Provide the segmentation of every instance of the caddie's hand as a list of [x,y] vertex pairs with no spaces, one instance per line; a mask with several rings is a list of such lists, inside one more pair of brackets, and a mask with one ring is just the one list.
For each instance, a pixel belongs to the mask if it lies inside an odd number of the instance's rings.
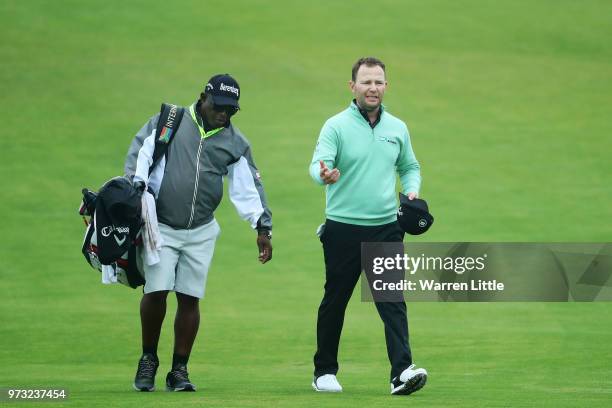
[[418,198],[418,193],[414,192],[409,192],[407,195],[407,196],[409,200],[414,200],[412,199]]
[[270,238],[268,237],[267,233],[260,233],[257,237],[257,244],[259,251],[259,256],[258,258],[261,263],[264,264],[272,259],[272,250],[273,250]]
[[142,196],[146,188],[146,186],[145,182],[141,181],[137,181],[133,183],[133,185],[138,194]]
[[340,171],[336,168],[332,169],[334,170],[329,170],[328,168],[323,161],[324,160],[320,160],[320,177],[324,184],[333,184],[338,181],[338,180],[340,176]]

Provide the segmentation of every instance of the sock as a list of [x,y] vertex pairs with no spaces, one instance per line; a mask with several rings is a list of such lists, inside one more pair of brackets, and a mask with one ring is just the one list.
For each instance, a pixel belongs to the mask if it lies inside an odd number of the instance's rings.
[[157,348],[155,347],[147,347],[143,346],[143,354],[151,354],[156,358],[154,359],[158,359],[157,352]]
[[172,366],[173,368],[177,366],[178,364],[187,365],[187,364],[189,357],[190,356],[184,356],[176,354],[173,354],[173,359]]

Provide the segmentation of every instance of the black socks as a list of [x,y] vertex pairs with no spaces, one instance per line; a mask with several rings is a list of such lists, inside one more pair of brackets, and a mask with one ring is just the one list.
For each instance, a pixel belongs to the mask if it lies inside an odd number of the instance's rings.
[[143,354],[150,354],[152,355],[158,360],[157,352],[157,348],[155,347],[144,347],[143,345]]
[[[176,354],[173,354],[172,364],[172,368],[174,368],[178,365],[182,365],[186,366],[188,362],[189,358],[189,356],[185,356]],[[143,355],[148,354],[153,355],[156,360],[158,360],[157,352],[156,348],[143,347]]]
[[172,368],[174,368],[178,365],[185,365],[186,367],[189,357],[190,356],[184,356],[176,354],[173,354],[173,357]]

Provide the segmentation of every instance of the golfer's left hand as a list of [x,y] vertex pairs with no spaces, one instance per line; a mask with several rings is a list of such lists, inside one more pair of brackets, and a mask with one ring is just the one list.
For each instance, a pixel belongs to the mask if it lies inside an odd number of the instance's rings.
[[257,244],[259,251],[259,256],[258,258],[261,263],[264,264],[272,259],[272,250],[273,250],[270,239],[265,235],[259,235],[258,233],[257,240]]
[[409,200],[414,200],[412,199],[418,198],[418,193],[414,192],[410,192],[406,194]]

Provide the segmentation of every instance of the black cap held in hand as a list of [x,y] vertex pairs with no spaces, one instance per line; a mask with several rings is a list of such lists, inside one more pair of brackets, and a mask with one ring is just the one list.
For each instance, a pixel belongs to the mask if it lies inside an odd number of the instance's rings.
[[424,200],[416,198],[412,200],[400,192],[399,194],[400,205],[398,209],[397,216],[398,222],[403,231],[412,235],[420,235],[427,231],[431,226],[433,224],[434,218],[429,212],[427,202]]
[[212,77],[205,86],[204,93],[211,96],[214,104],[221,106],[233,106],[239,108],[240,88],[238,82],[233,77],[228,74],[219,74]]

